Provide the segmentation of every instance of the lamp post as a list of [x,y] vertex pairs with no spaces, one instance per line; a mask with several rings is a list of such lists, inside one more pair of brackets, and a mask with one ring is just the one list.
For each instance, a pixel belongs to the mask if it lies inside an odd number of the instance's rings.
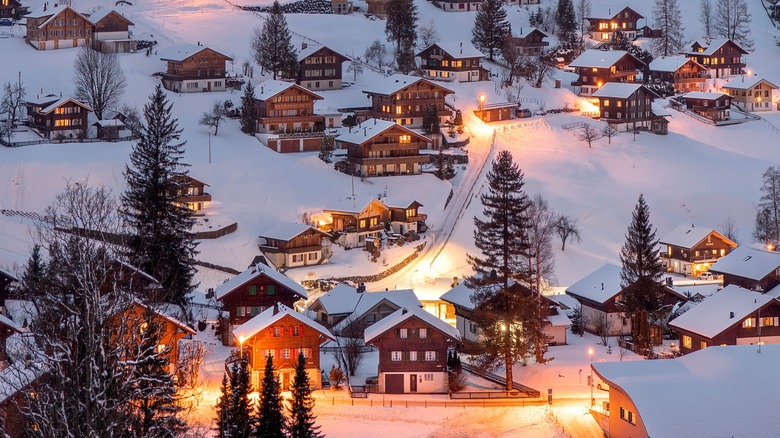
[[595,405],[595,401],[593,395],[593,371],[592,366],[593,354],[594,352],[592,348],[589,348],[588,352],[590,357],[590,365],[591,363],[590,372],[590,378],[589,378],[591,397],[591,409]]
[[242,360],[244,357],[244,355],[243,344],[246,338],[243,336],[239,336],[240,350],[240,356]]
[[483,112],[484,104],[486,97],[483,93],[479,96],[480,108],[480,118],[483,122],[484,120],[484,116]]

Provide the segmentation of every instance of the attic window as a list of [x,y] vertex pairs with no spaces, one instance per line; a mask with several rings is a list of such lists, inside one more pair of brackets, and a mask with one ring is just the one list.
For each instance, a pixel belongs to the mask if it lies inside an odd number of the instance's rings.
[[692,231],[689,229],[685,231],[687,232],[684,234],[688,234]]
[[753,256],[749,255],[747,256],[742,260],[745,261],[749,261],[752,257]]

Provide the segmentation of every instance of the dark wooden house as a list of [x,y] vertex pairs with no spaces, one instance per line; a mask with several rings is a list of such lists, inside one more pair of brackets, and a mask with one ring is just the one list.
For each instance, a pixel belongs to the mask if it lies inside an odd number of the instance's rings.
[[649,129],[654,116],[652,110],[652,102],[658,96],[652,91],[641,84],[608,82],[591,95],[599,100],[600,119],[619,131],[623,128],[625,130],[633,130],[639,128]]
[[684,93],[692,91],[703,91],[705,82],[706,68],[693,59],[682,56],[656,57],[649,65],[649,71],[653,83],[658,84],[672,84],[675,93]]
[[24,15],[28,12],[28,8],[24,6],[17,0],[0,0],[0,19],[6,19],[19,20]]
[[403,235],[416,234],[418,230],[418,223],[423,222],[427,219],[427,215],[419,212],[419,209],[424,205],[413,199],[399,199],[383,198],[383,203],[389,208],[390,218],[389,216],[390,231]]
[[295,303],[307,297],[307,292],[302,286],[279,272],[274,268],[258,262],[215,289],[216,299],[222,303],[229,315],[225,325],[223,325],[223,342],[227,345],[233,345],[232,332],[235,327],[242,324],[277,303],[281,303],[289,307],[293,307]]
[[325,46],[305,46],[298,53],[298,75],[296,83],[310,90],[333,90],[342,88],[342,63],[348,59],[339,53]]
[[359,120],[366,120],[372,117],[391,121],[407,127],[418,128],[422,126],[423,113],[426,106],[433,105],[437,108],[442,122],[451,116],[451,111],[445,107],[445,97],[454,92],[434,82],[420,77],[396,74],[377,81],[364,91],[371,99],[371,110],[362,112],[355,112]]
[[319,150],[321,144],[325,121],[325,117],[314,113],[314,104],[316,100],[322,100],[321,96],[295,83],[276,80],[268,80],[256,85],[257,132],[263,134],[276,134],[265,139],[268,147],[280,153],[311,151]]
[[636,38],[639,28],[638,21],[645,17],[629,7],[620,8],[613,6],[594,6],[591,10],[590,15],[584,18],[589,22],[588,31],[592,39],[598,41],[609,41],[616,30],[620,29],[625,36],[632,40]]
[[710,272],[723,275],[723,285],[727,286],[733,284],[751,290],[767,291],[780,284],[780,252],[774,251],[756,246],[740,246],[721,258],[709,268]]
[[625,51],[607,51],[590,49],[585,51],[568,65],[578,73],[579,77],[571,85],[579,88],[579,96],[590,96],[603,85],[609,82],[635,82],[640,69],[645,65],[642,61]]
[[367,13],[375,16],[381,18],[386,18],[386,8],[388,0],[366,0],[367,8]]
[[178,175],[173,178],[179,186],[176,195],[177,196],[173,201],[177,206],[189,209],[196,215],[204,215],[203,211],[212,200],[212,195],[206,192],[206,187],[209,185],[189,175]]
[[730,120],[730,114],[731,96],[723,93],[695,92],[689,92],[682,96],[686,109],[717,124],[719,122]]
[[19,280],[15,275],[7,271],[0,268],[0,306],[3,306],[5,299],[7,299],[15,283],[17,283]]
[[482,5],[482,2],[473,0],[440,0],[436,3],[438,3],[443,11],[452,12],[460,12],[479,11]]
[[86,136],[88,125],[88,114],[93,111],[89,106],[73,98],[53,96],[52,95],[37,98],[26,102],[29,126],[38,131],[43,136],[50,139],[65,138],[82,138]]
[[87,17],[67,5],[54,3],[53,6],[44,6],[29,13],[26,17],[26,41],[38,50],[46,50],[79,47],[92,44],[93,32],[94,25]]
[[484,56],[470,41],[464,42],[437,42],[420,51],[416,56],[420,58],[420,67],[425,78],[434,80],[466,82],[488,80],[489,72],[481,66],[480,61]]
[[709,40],[697,40],[691,46],[691,50],[684,55],[695,60],[707,69],[707,76],[710,78],[728,78],[734,75],[739,75],[744,73],[745,64],[741,57],[750,53],[730,39],[711,39]]
[[545,33],[537,28],[529,28],[525,33],[521,27],[519,36],[512,36],[512,39],[515,46],[519,48],[522,54],[528,56],[538,56],[543,54],[546,48],[551,44],[547,41],[543,41],[549,36]]
[[137,41],[131,38],[129,28],[135,24],[122,14],[114,10],[104,8],[89,16],[90,20],[94,23],[93,46],[96,50],[107,53],[124,53],[136,51]]
[[709,270],[710,266],[736,248],[737,244],[714,229],[694,226],[693,224],[684,224],[679,226],[658,241],[662,245],[660,256],[665,262],[667,271],[682,274],[689,276],[698,277],[701,273]]
[[260,241],[259,248],[271,263],[281,269],[300,267],[327,263],[332,254],[332,245],[329,239],[331,235],[308,225],[293,223],[278,223],[266,229],[259,235]]
[[447,365],[447,353],[460,342],[460,335],[455,328],[418,307],[404,307],[367,328],[364,335],[365,344],[377,347],[379,351],[378,378],[378,392],[391,394],[414,393],[449,393],[449,380]]
[[421,165],[429,162],[429,156],[421,154],[419,150],[426,149],[430,139],[392,121],[373,118],[365,121],[336,138],[336,148],[347,150],[347,160],[353,164],[357,175],[370,177],[377,176],[417,174],[421,173]]
[[182,93],[197,92],[224,91],[226,87],[226,62],[232,60],[232,58],[206,46],[196,45],[180,45],[161,50],[159,56],[161,61],[167,62],[167,70],[162,76],[162,84],[168,90]]

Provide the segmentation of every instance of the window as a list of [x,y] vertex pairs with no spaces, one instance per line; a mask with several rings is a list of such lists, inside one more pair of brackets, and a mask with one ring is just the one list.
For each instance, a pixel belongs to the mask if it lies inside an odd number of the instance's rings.
[[214,84],[215,87],[222,87],[222,81],[215,81]]
[[426,328],[423,328],[419,329],[419,338],[423,339],[426,338],[427,338],[427,330]]
[[275,293],[275,285],[272,284],[267,286],[267,294],[270,295],[274,295]]
[[281,327],[280,327],[276,326],[278,327],[273,327],[273,336],[276,337],[280,337],[281,335]]
[[634,414],[630,411],[624,408],[625,407],[620,407],[620,418],[634,425],[636,424],[636,420]]
[[685,348],[691,349],[692,347],[692,339],[690,336],[684,335],[683,334],[682,341],[682,346]]
[[289,359],[290,357],[290,349],[283,349],[282,354],[282,358],[285,359]]
[[425,373],[424,376],[424,380],[427,381],[433,381],[434,379],[434,374],[432,373]]
[[308,260],[310,261],[314,261],[318,260],[318,254],[316,253],[309,253],[308,256]]
[[399,329],[399,337],[402,338],[408,338],[408,329],[404,328],[400,328],[402,329]]
[[425,361],[435,361],[437,356],[436,351],[425,351]]
[[275,350],[271,349],[267,350],[266,351],[266,357],[271,357],[271,358],[275,357]]
[[256,295],[257,293],[257,286],[255,285],[251,285],[249,288],[249,295],[252,296]]
[[299,263],[304,261],[304,256],[302,255],[294,254],[292,257],[292,262],[295,263]]
[[391,361],[401,361],[402,359],[402,352],[400,351],[392,351],[391,354]]
[[297,351],[300,356],[301,353],[304,357],[305,358],[309,358],[310,356],[310,349],[308,348],[299,348]]
[[744,328],[753,328],[756,326],[755,323],[755,318],[747,318],[743,321],[742,326]]
[[260,312],[260,307],[258,306],[253,306],[251,307],[250,308],[250,314],[251,316],[255,316],[259,314]]
[[166,344],[158,344],[157,347],[157,352],[159,353],[163,353],[166,349]]
[[471,333],[476,334],[477,332],[477,325],[473,322],[469,322],[469,330]]
[[775,318],[773,317],[763,317],[760,322],[761,324],[761,326],[774,326],[775,324],[774,322]]
[[604,106],[606,107],[610,106],[610,101],[609,99],[605,99],[604,102]]
[[406,144],[410,143],[411,141],[411,136],[407,134],[406,134],[399,136],[399,143]]
[[416,361],[418,360],[417,356],[417,351],[409,351],[408,353],[409,361]]
[[239,317],[243,317],[244,315],[244,307],[242,306],[238,306],[236,309],[236,316]]
[[703,341],[701,341],[700,344],[700,348],[703,349],[707,348],[707,342]]

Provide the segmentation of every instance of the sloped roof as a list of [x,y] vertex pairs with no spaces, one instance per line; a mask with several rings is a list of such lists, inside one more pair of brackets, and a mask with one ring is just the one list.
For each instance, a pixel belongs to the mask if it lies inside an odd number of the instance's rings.
[[431,84],[450,93],[454,93],[453,91],[447,88],[428,80],[418,76],[414,76],[399,74],[395,74],[385,78],[379,78],[376,82],[371,84],[368,89],[367,89],[362,92],[369,94],[375,94],[389,96],[406,87],[421,81]]
[[649,65],[649,71],[674,72],[689,62],[691,62],[703,68],[706,68],[693,59],[685,56],[662,56],[652,60]]
[[390,198],[386,197],[382,199],[382,200],[385,205],[389,207],[396,208],[406,208],[410,206],[415,203],[419,204],[420,206],[424,205],[412,198]]
[[289,241],[301,234],[310,229],[314,230],[322,235],[329,236],[329,234],[308,225],[296,223],[284,222],[277,222],[263,230],[259,235],[260,237],[269,238],[285,241]]
[[598,269],[567,288],[566,293],[587,299],[599,303],[604,303],[617,294],[623,289],[621,282],[621,267],[613,264],[607,263]]
[[303,324],[316,330],[329,339],[335,339],[330,331],[322,325],[300,313],[280,303],[276,303],[275,305],[267,309],[234,329],[233,334],[236,339],[244,338],[249,339],[259,332],[271,326],[286,316],[290,316]]
[[572,325],[570,318],[566,314],[560,311],[554,315],[550,315],[545,318],[553,327],[568,327]]
[[457,329],[430,313],[418,307],[403,307],[379,321],[366,328],[364,332],[364,339],[367,344],[399,324],[413,317],[417,318],[429,325],[433,327],[452,339],[456,340],[460,340],[460,335]]
[[6,270],[0,267],[0,274],[1,274],[9,278],[13,281],[19,281],[19,278],[15,275],[9,271]]
[[44,370],[43,365],[36,363],[31,364],[28,368],[23,362],[19,361],[4,369],[0,370],[0,397],[0,405],[41,376]]
[[[773,297],[733,285],[729,285],[718,292],[704,299],[696,306],[669,322],[670,326],[696,333],[708,338],[713,338],[733,325],[741,322],[741,320],[773,300]],[[735,315],[732,319],[731,312]]]
[[469,310],[473,310],[475,306],[471,300],[472,290],[466,286],[465,282],[462,282],[441,295],[440,299],[465,309]]
[[400,308],[407,307],[405,308],[422,307],[422,305],[412,289],[402,289],[400,290],[374,292],[364,292],[359,294],[358,300],[352,313],[352,318],[346,318],[333,327],[333,331],[337,332],[345,328],[354,320],[360,319],[364,315],[370,310],[384,300],[394,304]]
[[378,203],[383,208],[388,208],[381,200],[374,196],[362,196],[358,195],[354,201],[352,198],[340,198],[335,202],[336,206],[333,208],[324,208],[323,211],[337,212],[341,212],[355,214],[359,213],[369,207],[373,203]]
[[291,88],[296,88],[311,96],[316,100],[324,99],[321,96],[305,88],[298,85],[293,82],[289,82],[269,79],[260,83],[255,86],[255,91],[256,99],[260,101],[266,101],[283,92]]
[[104,7],[91,14],[90,14],[89,18],[93,23],[97,25],[100,21],[108,16],[112,13],[118,15],[129,23],[130,26],[135,24],[130,20],[123,14],[113,9],[107,8]]
[[725,38],[718,38],[716,39],[712,39],[708,42],[701,40],[697,40],[692,43],[692,46],[697,43],[705,49],[701,52],[691,51],[687,52],[688,54],[693,55],[698,55],[711,56],[719,49],[724,45],[730,42],[736,46],[740,50],[745,54],[749,53],[749,52],[734,42],[729,39]]
[[[476,57],[483,58],[486,56],[481,52],[469,41],[449,41],[437,42],[420,51],[420,53],[434,46],[438,47],[453,58],[457,59],[466,58],[472,58]],[[417,56],[419,56],[418,52]]]
[[347,59],[345,56],[329,47],[325,46],[311,45],[306,48],[299,51],[296,59],[300,62],[304,60],[308,57],[323,49],[328,49],[335,53],[342,58]]
[[593,97],[625,98],[627,98],[644,86],[641,84],[607,82],[599,89],[593,93]]
[[608,68],[615,64],[621,59],[626,56],[633,58],[638,63],[643,65],[644,63],[640,60],[626,51],[616,50],[603,50],[589,49],[584,52],[569,64],[570,67],[585,67]]
[[8,327],[17,332],[21,333],[24,329],[18,324],[7,317],[1,314],[0,315],[0,325],[4,325]]
[[261,263],[258,263],[235,276],[215,289],[215,295],[217,300],[221,300],[227,295],[248,282],[261,276],[266,276],[277,283],[286,287],[301,296],[307,298],[307,292],[300,284],[274,269]]
[[317,299],[329,315],[349,314],[353,312],[360,298],[360,294],[352,287],[344,283],[340,283],[332,289]]
[[707,92],[694,91],[686,93],[681,97],[686,98],[696,99],[715,100],[728,95],[723,93],[715,93]]
[[210,47],[202,45],[190,45],[181,45],[173,46],[160,50],[159,53],[160,60],[165,61],[171,61],[180,62],[191,57],[204,50],[211,50],[223,56],[229,60],[233,59]]
[[75,103],[77,105],[82,107],[91,112],[93,109],[86,104],[75,99],[70,97],[63,97],[52,103],[40,111],[41,114],[47,114],[59,107],[69,102]]
[[743,76],[732,79],[721,87],[725,89],[730,89],[747,90],[752,88],[758,85],[763,82],[763,83],[767,84],[770,88],[777,89],[778,86],[770,82],[762,77],[753,76],[746,78]]
[[36,27],[39,29],[45,26],[60,14],[66,10],[70,10],[91,24],[95,24],[88,17],[67,5],[54,3],[56,4],[49,6],[44,10],[42,4],[40,7],[30,11],[25,17],[32,18],[39,18],[50,17],[40,24]]
[[712,228],[697,226],[693,224],[682,224],[660,239],[658,243],[677,246],[690,249],[705,239],[709,235],[713,233],[718,237],[722,239],[732,247],[736,247],[738,245]]
[[521,34],[517,36],[515,37],[523,39],[526,38],[532,34],[533,33],[538,33],[542,34],[544,39],[550,35],[535,27],[529,27],[527,31],[523,31],[523,28],[521,28]]
[[391,121],[373,118],[363,122],[358,126],[351,129],[351,132],[343,133],[336,138],[337,141],[360,145],[368,141],[390,129],[396,127],[428,142],[432,141],[424,136],[410,129]]
[[762,345],[760,355],[755,345],[737,346],[713,346],[675,359],[602,362],[592,364],[593,370],[613,387],[618,388],[629,397],[636,407],[649,436],[667,438],[748,436],[753,437],[771,437],[780,429],[780,418],[776,414],[777,394],[780,390],[780,379],[773,378],[780,362],[780,345]]
[[776,252],[749,246],[740,246],[725,256],[720,258],[716,263],[710,266],[709,270],[716,273],[732,275],[758,281],[765,277],[780,267],[780,253]]
[[624,6],[619,6],[615,4],[610,5],[592,5],[590,14],[585,19],[612,19],[625,9],[630,9],[638,14],[640,19],[645,17],[640,14],[631,8]]

